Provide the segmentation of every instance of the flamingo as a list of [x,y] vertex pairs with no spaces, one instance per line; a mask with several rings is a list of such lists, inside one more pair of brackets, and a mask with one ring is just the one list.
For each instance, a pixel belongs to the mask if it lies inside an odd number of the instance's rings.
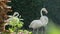
[[[40,12],[41,14],[41,15],[40,19],[36,20],[33,20],[29,26],[29,28],[33,28],[33,33],[36,28],[37,30],[36,34],[38,34],[38,28],[43,27],[41,26],[45,27],[48,23],[48,17],[42,14],[43,10],[47,15],[48,11],[45,9],[47,8],[42,8]],[[42,31],[42,33],[43,33],[43,32]]]
[[[19,20],[23,20],[24,19],[18,19],[22,17],[21,16],[20,14],[20,17],[18,12],[14,12],[14,14],[13,15],[9,15],[7,16],[11,18],[8,19],[4,21],[8,23],[4,24],[6,25],[4,26],[12,24],[10,22],[10,21],[15,20],[16,21],[15,24],[17,22],[18,24]],[[19,15],[19,18],[18,17]]]
[[[18,12],[14,12],[14,14],[13,15],[9,15],[10,18],[9,19],[7,19],[8,21],[13,21],[14,20],[16,21],[17,24],[19,22],[19,20],[23,20],[23,19],[21,19],[21,15],[19,16],[19,13]],[[18,18],[18,16],[20,17]],[[19,18],[20,18],[20,19]],[[10,23],[9,23],[10,24]]]

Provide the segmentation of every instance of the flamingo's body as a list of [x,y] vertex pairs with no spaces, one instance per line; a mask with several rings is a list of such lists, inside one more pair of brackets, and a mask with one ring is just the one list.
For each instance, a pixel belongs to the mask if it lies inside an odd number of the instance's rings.
[[[48,22],[48,17],[43,15],[42,12],[43,11],[45,11],[47,14],[47,10],[44,8],[42,8],[41,11],[41,16],[39,20],[33,20],[29,26],[29,28],[37,29],[43,26],[46,26]],[[37,32],[37,34],[38,34],[38,33]]]
[[[23,20],[23,19],[20,19],[18,17],[19,16],[19,13],[18,12],[14,12],[14,14],[13,15],[8,15],[10,18],[6,20],[8,23],[5,24],[5,25],[11,25],[14,26],[15,25],[15,23],[18,23],[20,20]],[[20,16],[21,17],[21,15]],[[11,22],[13,22],[11,23]],[[12,24],[12,23],[14,23]],[[14,24],[14,25],[13,25]]]
[[[31,28],[35,29],[40,27],[43,26],[47,25],[48,21],[48,20],[47,16],[43,16],[38,20],[33,20],[30,25],[29,28]],[[44,20],[44,18],[45,18],[45,19]]]
[[[29,28],[31,28],[35,29],[41,26],[40,24],[42,24],[40,20],[33,20],[30,25]],[[37,25],[36,26],[36,24],[37,24]]]

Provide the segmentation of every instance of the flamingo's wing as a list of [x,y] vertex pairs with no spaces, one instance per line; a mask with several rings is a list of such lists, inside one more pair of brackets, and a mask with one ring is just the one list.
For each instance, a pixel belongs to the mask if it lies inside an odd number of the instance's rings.
[[33,20],[29,26],[29,28],[38,28],[42,26],[42,24],[40,20]]
[[47,25],[48,23],[48,17],[46,16],[42,16],[40,19],[43,24],[43,25]]

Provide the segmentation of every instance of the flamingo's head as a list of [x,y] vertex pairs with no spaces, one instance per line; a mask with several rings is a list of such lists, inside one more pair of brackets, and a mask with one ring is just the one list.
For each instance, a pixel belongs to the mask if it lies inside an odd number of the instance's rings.
[[42,11],[43,11],[47,14],[49,12],[45,9],[47,8],[42,8],[41,12]]

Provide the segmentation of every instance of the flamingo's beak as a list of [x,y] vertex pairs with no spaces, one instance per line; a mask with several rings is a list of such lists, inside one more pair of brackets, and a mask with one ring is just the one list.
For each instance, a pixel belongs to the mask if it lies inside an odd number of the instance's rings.
[[48,12],[46,8],[42,8],[43,12],[44,10],[47,15]]
[[48,12],[49,11],[44,12],[47,14]]

